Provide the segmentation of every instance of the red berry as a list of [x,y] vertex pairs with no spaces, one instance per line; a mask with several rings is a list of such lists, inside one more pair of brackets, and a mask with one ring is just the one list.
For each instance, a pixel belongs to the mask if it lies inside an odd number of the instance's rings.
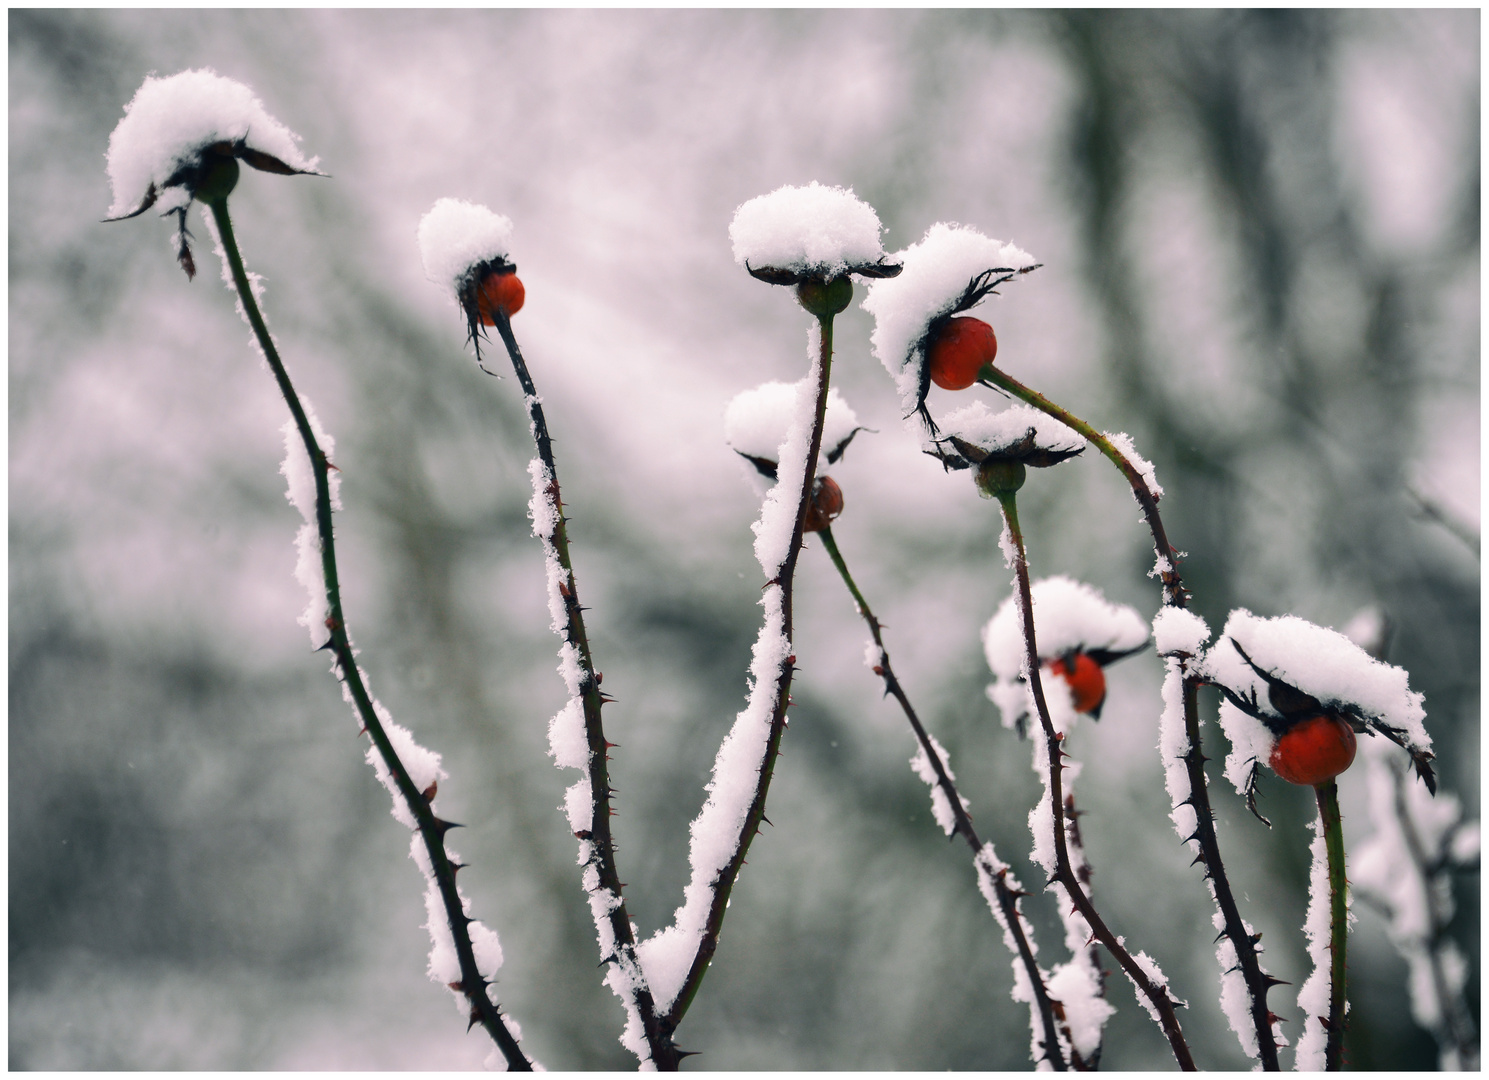
[[1052,673],[1065,679],[1071,690],[1076,712],[1087,713],[1099,707],[1104,699],[1106,690],[1104,674],[1099,664],[1085,653],[1076,652],[1070,667],[1062,657],[1049,662]]
[[1276,774],[1290,783],[1307,786],[1316,786],[1331,780],[1349,767],[1356,755],[1356,737],[1350,726],[1338,717],[1326,714],[1316,714],[1298,722],[1278,739],[1272,750],[1269,763]]
[[983,365],[993,363],[997,352],[997,343],[992,326],[978,319],[970,317],[955,317],[945,323],[929,346],[928,355],[931,379],[939,387],[949,390],[962,390],[974,384]]
[[495,325],[495,312],[499,311],[510,317],[522,308],[525,297],[525,288],[516,274],[511,272],[493,271],[482,280],[477,293],[477,307],[479,319],[483,325],[490,326]]
[[829,476],[821,476],[816,482],[812,498],[809,504],[803,527],[803,532],[815,532],[827,527],[842,512],[844,505],[843,493],[838,484]]

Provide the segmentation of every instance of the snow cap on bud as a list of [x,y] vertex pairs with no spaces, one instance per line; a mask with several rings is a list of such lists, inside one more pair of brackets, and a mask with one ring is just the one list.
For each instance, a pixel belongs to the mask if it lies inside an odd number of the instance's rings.
[[1232,612],[1220,637],[1208,651],[1196,672],[1220,688],[1225,699],[1220,712],[1221,723],[1234,748],[1227,760],[1226,775],[1254,806],[1255,764],[1270,760],[1279,741],[1304,723],[1325,717],[1348,726],[1355,733],[1379,734],[1407,750],[1417,772],[1430,791],[1435,790],[1430,737],[1425,730],[1422,694],[1409,690],[1407,672],[1375,659],[1344,635],[1294,616],[1261,619],[1242,608]]
[[[856,197],[850,189],[825,186],[814,181],[804,187],[786,186],[748,201],[737,209],[729,230],[735,261],[755,277],[772,284],[795,285],[811,281],[826,284],[852,273],[870,277],[889,277],[899,273],[900,266],[886,261],[880,238],[882,226],[873,208]],[[802,304],[815,314],[841,312],[851,297],[851,285],[833,294],[801,296]]]
[[513,221],[481,205],[449,197],[439,199],[420,221],[417,237],[426,276],[434,283],[450,290],[459,297],[465,285],[481,276],[480,271],[498,266],[515,268],[510,262]]
[[[736,395],[726,408],[724,419],[726,441],[732,449],[752,465],[757,474],[772,481],[776,480],[780,448],[785,439],[794,413],[801,384],[771,381]],[[819,459],[815,474],[820,474],[823,461],[830,466],[840,460],[853,439],[862,428],[855,413],[833,386],[828,392]]]
[[923,406],[931,384],[927,352],[938,331],[957,314],[970,310],[1007,281],[1038,268],[1033,256],[1011,244],[988,238],[974,228],[940,223],[933,225],[920,242],[893,256],[905,269],[895,280],[872,282],[861,306],[876,319],[871,341],[874,353],[896,381],[905,416],[918,412],[928,421]]
[[999,487],[1004,494],[1021,486],[1024,467],[1050,467],[1078,454],[1084,449],[1085,440],[1064,424],[1029,406],[1018,404],[995,414],[980,399],[946,416],[939,426],[948,433],[935,439],[924,448],[925,453],[939,459],[947,470],[962,470],[976,467],[978,488],[989,497],[1000,493],[989,486]]
[[[184,210],[193,197],[210,198],[225,195],[223,158],[241,160],[258,170],[285,175],[318,174],[318,159],[306,159],[298,146],[299,137],[268,113],[248,86],[207,69],[192,69],[164,78],[149,75],[125,108],[125,114],[110,136],[106,165],[114,197],[108,220],[129,219],[156,205],[165,213]],[[217,181],[212,191],[203,189],[209,178]]]

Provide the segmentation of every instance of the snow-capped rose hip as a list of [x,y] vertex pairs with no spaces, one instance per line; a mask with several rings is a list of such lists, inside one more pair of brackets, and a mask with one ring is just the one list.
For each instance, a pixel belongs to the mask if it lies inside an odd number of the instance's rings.
[[816,480],[812,497],[809,503],[802,530],[807,533],[820,531],[830,525],[832,521],[842,513],[844,506],[843,494],[839,485],[829,476],[821,476]]
[[1356,754],[1356,737],[1350,725],[1338,717],[1325,713],[1318,713],[1297,722],[1278,739],[1271,752],[1269,764],[1278,776],[1290,783],[1303,786],[1316,786],[1327,782],[1349,768]]
[[522,308],[525,300],[525,289],[522,282],[512,270],[494,270],[486,275],[478,287],[476,300],[478,317],[484,326],[496,325],[496,313],[501,312],[510,318]]
[[1050,668],[1053,674],[1064,678],[1071,691],[1074,707],[1078,713],[1097,713],[1106,695],[1106,687],[1104,673],[1100,664],[1084,651],[1076,651],[1064,657],[1057,658],[1050,662]]
[[930,379],[938,386],[947,390],[961,390],[972,386],[977,380],[984,365],[992,365],[997,353],[997,342],[992,326],[977,318],[962,316],[949,319],[939,327],[927,348]]

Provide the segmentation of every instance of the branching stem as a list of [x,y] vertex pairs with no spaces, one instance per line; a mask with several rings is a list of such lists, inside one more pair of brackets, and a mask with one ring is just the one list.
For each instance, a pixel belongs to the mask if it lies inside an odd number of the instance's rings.
[[531,1071],[531,1065],[487,993],[486,982],[477,965],[468,929],[469,922],[456,887],[455,868],[446,852],[442,838],[451,825],[437,818],[423,794],[417,789],[388,738],[363,681],[345,628],[335,553],[329,481],[329,467],[257,305],[234,238],[225,196],[209,203],[227,257],[233,281],[252,328],[294,420],[312,466],[316,488],[316,517],[329,615],[326,623],[331,636],[328,644],[364,726],[393,777],[400,794],[413,815],[428,854],[441,895],[459,963],[461,978],[459,990],[470,1002],[473,1022],[480,1022],[497,1045],[511,1070]]
[[[881,636],[881,625],[857,587],[837,546],[830,527],[824,527],[818,535],[854,600],[858,611],[868,626],[873,640],[879,651],[879,661],[876,671],[884,682],[885,693],[898,701],[923,751],[930,761],[940,787],[955,818],[955,832],[961,834],[972,851],[974,862],[982,853],[983,847],[956,787],[893,670]],[[1044,1031],[1046,1060],[1059,1072],[1068,1068],[1059,1050],[1055,1013],[1044,982],[1024,931],[1021,917],[1017,908],[1018,898],[1006,884],[1006,872],[992,876],[999,906],[1017,945],[1018,953],[1034,992]]]
[[1192,1072],[1196,1067],[1179,1025],[1172,1000],[1165,990],[1154,983],[1102,920],[1082,888],[1069,857],[1062,790],[1061,737],[1054,728],[1043,692],[1026,553],[1018,519],[1015,496],[1010,492],[998,496],[1015,551],[1015,569],[1029,683],[1046,741],[1056,863],[1055,879],[1063,886],[1072,903],[1086,920],[1095,935],[1115,958],[1158,1014],[1161,1027],[1181,1068]]
[[668,1029],[657,1016],[653,997],[636,953],[636,944],[616,865],[607,759],[608,744],[603,729],[601,710],[607,699],[601,690],[588,639],[571,560],[562,500],[544,411],[505,311],[495,310],[495,322],[523,392],[538,455],[550,478],[547,495],[552,499],[557,516],[550,542],[564,575],[561,593],[567,616],[565,638],[577,653],[580,672],[580,691],[589,755],[588,770],[592,803],[591,836],[600,888],[611,893],[619,902],[606,915],[616,943],[615,954],[606,960],[621,966],[637,988],[636,1002],[652,1060],[661,1071],[675,1071],[681,1059]]
[[[1202,860],[1214,885],[1216,903],[1224,920],[1224,932],[1233,944],[1250,995],[1250,1012],[1257,1037],[1260,1060],[1265,1071],[1280,1071],[1280,1063],[1266,999],[1269,988],[1277,983],[1262,971],[1254,938],[1247,933],[1221,858],[1208,796],[1195,687],[1198,681],[1186,678],[1183,706],[1190,750],[1185,759],[1190,785],[1191,801],[1198,823],[1195,839],[1200,843]],[[1160,574],[1163,585],[1165,605],[1186,609],[1189,597],[1178,570],[1178,556],[1166,536],[1156,497],[1138,468],[1100,431],[999,369],[989,366],[981,372],[987,381],[1074,429],[1099,449],[1123,473],[1141,507],[1163,569]]]
[[1325,1071],[1340,1071],[1343,1063],[1343,1038],[1345,1025],[1347,921],[1348,916],[1347,887],[1342,823],[1336,783],[1332,780],[1315,787],[1327,855],[1330,898],[1330,983],[1329,1014],[1326,1024]]

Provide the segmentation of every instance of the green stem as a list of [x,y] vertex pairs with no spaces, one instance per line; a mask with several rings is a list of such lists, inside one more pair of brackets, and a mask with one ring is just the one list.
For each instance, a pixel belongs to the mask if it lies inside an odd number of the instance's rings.
[[1055,878],[1064,888],[1073,905],[1087,921],[1097,939],[1101,941],[1158,1013],[1160,1025],[1182,1070],[1193,1071],[1196,1067],[1179,1025],[1172,1001],[1164,989],[1157,986],[1135,961],[1122,943],[1107,927],[1083,890],[1071,862],[1066,841],[1066,827],[1062,791],[1062,737],[1055,731],[1043,691],[1025,546],[1019,523],[1014,492],[1005,492],[997,496],[1015,549],[1015,569],[1029,683],[1046,742],[1056,864]]
[[1346,999],[1346,964],[1348,899],[1342,821],[1336,783],[1331,780],[1315,787],[1327,854],[1330,897],[1330,994],[1329,1015],[1325,1025],[1327,1036],[1325,1052],[1325,1071],[1338,1071],[1342,1068]]
[[1146,480],[1129,459],[1117,449],[1103,433],[995,367],[986,364],[980,373],[983,379],[1072,428],[1098,448],[1126,477],[1141,507],[1153,537],[1156,554],[1167,568],[1159,573],[1164,587],[1164,604],[1182,608],[1186,607],[1188,598],[1177,568],[1177,553],[1168,542],[1157,504],[1157,496],[1148,486]]
[[503,1054],[510,1070],[531,1071],[532,1067],[486,991],[487,984],[476,963],[467,925],[470,921],[459,896],[455,880],[456,868],[444,849],[443,836],[453,825],[434,816],[429,800],[417,789],[387,736],[356,663],[343,616],[335,552],[329,484],[329,462],[319,446],[299,398],[289,378],[255,300],[236,244],[225,196],[209,203],[238,294],[254,333],[289,408],[312,465],[316,488],[316,515],[328,609],[327,628],[331,634],[327,644],[365,728],[394,779],[396,787],[416,820],[440,891],[460,967],[461,981],[455,988],[470,1002],[472,1022],[480,1022]]
[[[678,997],[662,1020],[668,1031],[676,1030],[695,996],[716,948],[732,888],[744,863],[750,845],[765,818],[766,799],[785,725],[790,689],[796,658],[790,654],[777,666],[774,690],[775,702],[756,788],[731,858],[711,884],[712,897],[703,935]],[[802,542],[805,518],[809,508],[824,423],[831,368],[833,333],[833,313],[815,315],[820,333],[819,353],[811,372],[816,375],[815,413],[793,531],[786,556],[776,577],[765,585],[781,589],[784,637],[792,640],[792,609],[794,574]]]
[[607,752],[612,746],[605,737],[601,714],[602,706],[611,700],[602,692],[587,634],[572,564],[564,510],[545,414],[505,310],[497,309],[494,319],[523,392],[537,452],[550,480],[547,492],[557,512],[553,535],[543,541],[551,546],[564,574],[560,591],[566,613],[565,640],[576,649],[579,660],[581,701],[589,753],[589,776],[592,805],[590,836],[579,838],[591,842],[594,857],[591,863],[598,872],[598,887],[617,901],[605,916],[615,941],[615,952],[603,960],[618,965],[636,989],[635,1000],[652,1061],[662,1071],[676,1071],[681,1059],[670,1033],[657,1015],[654,999],[636,952],[636,943],[616,863]]
[[[881,626],[857,586],[836,544],[830,527],[823,527],[818,535],[854,600],[858,611],[868,626],[873,640],[879,651],[879,661],[875,670],[883,680],[887,694],[894,696],[899,703],[923,751],[927,756],[955,819],[955,832],[962,835],[972,851],[975,862],[983,852],[983,843],[978,836],[953,781],[894,672],[882,640]],[[1067,1066],[1060,1053],[1053,1005],[1023,928],[1023,921],[1017,907],[1018,897],[1005,883],[1006,870],[992,877],[998,902],[1034,992],[1045,1036],[1045,1057],[1056,1071],[1065,1071]]]

